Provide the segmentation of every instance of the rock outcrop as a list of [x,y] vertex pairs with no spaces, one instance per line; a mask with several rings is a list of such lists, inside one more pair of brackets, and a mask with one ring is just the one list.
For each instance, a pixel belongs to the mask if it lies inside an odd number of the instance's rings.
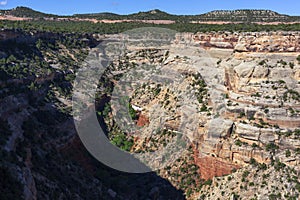
[[[202,47],[207,48],[205,49],[214,48],[227,49],[231,49],[237,52],[300,52],[299,41],[300,43],[300,36],[299,32],[266,32],[232,33],[222,33],[216,32],[218,33],[198,33],[192,36],[194,41]],[[187,37],[187,35],[184,36]]]

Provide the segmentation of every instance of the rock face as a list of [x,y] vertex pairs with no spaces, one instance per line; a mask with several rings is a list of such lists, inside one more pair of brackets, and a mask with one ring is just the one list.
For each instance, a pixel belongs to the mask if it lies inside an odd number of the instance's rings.
[[300,40],[300,36],[299,32],[254,32],[250,33],[240,33],[242,34],[234,33],[199,33],[192,36],[195,42],[201,46],[205,48],[210,48],[231,49],[237,52],[300,52],[300,48],[299,44]]
[[143,127],[144,126],[149,124],[149,120],[145,115],[141,114],[139,114],[138,121],[137,122],[137,126]]
[[[0,199],[24,199],[28,200],[41,199],[142,199],[151,198],[149,192],[151,188],[159,187],[159,193],[154,195],[159,199],[183,199],[182,192],[173,187],[170,183],[153,173],[144,175],[131,175],[113,170],[103,165],[88,154],[77,135],[70,110],[70,104],[71,90],[66,89],[72,87],[70,75],[74,76],[72,67],[68,65],[63,70],[57,56],[66,56],[66,62],[78,63],[80,51],[84,55],[82,48],[89,50],[90,46],[74,45],[70,51],[63,44],[66,37],[73,37],[70,35],[32,32],[28,34],[18,30],[14,31],[0,30],[1,59],[13,56],[14,61],[5,64],[1,63],[0,97],[0,174],[1,190]],[[47,44],[41,50],[35,42],[40,39],[42,44]],[[81,39],[86,41],[89,36],[74,36],[75,40]],[[57,43],[57,49],[50,50],[49,43]],[[141,117],[140,122],[142,126],[147,123],[147,118]],[[17,65],[18,71],[9,70]],[[37,60],[44,62],[43,67]],[[88,43],[97,40],[91,39]],[[62,96],[62,91],[66,92]],[[10,46],[11,41],[14,45]]]
[[[170,166],[163,166],[159,172],[161,176],[169,180],[173,185],[189,194],[191,189],[195,193],[204,180],[212,179],[214,184],[219,184],[221,177],[237,170],[237,177],[242,177],[245,169],[254,171],[276,169],[272,178],[282,176],[285,170],[279,170],[285,166],[293,168],[294,177],[284,176],[286,180],[295,179],[281,191],[298,194],[295,188],[299,180],[300,162],[299,154],[300,144],[300,66],[297,60],[299,49],[299,33],[272,32],[274,33],[190,33],[178,34],[168,53],[161,49],[150,50],[130,49],[129,56],[112,66],[99,91],[110,91],[112,85],[117,86],[120,75],[126,71],[128,66],[158,66],[153,70],[141,75],[139,70],[127,77],[149,77],[157,69],[162,70],[149,80],[138,80],[133,84],[141,83],[140,87],[135,88],[130,99],[138,113],[135,125],[139,128],[137,132],[123,133],[112,116],[113,111],[119,109],[112,104],[111,108],[97,114],[111,134],[117,134],[112,139],[126,149],[133,152],[155,152],[171,144],[175,147],[182,147],[182,143],[172,143],[175,136],[184,133],[191,146],[178,158],[170,151],[163,154],[153,154],[153,164],[170,157]],[[48,77],[30,78],[26,80],[42,86],[30,91],[26,81],[15,79],[1,81],[1,86],[12,86],[1,92],[7,95],[0,100],[0,117],[9,128],[1,124],[0,129],[9,132],[1,145],[3,150],[16,156],[6,162],[7,166],[21,162],[23,167],[13,167],[23,187],[22,193],[26,199],[48,199],[55,198],[52,193],[67,199],[74,198],[82,199],[80,191],[88,191],[86,198],[99,197],[105,199],[138,199],[143,190],[143,199],[181,199],[181,193],[155,175],[148,177],[140,176],[136,179],[123,178],[124,174],[112,172],[88,156],[75,131],[70,116],[66,114],[68,106],[68,97],[58,94],[58,89],[52,89],[52,82],[61,83],[66,77],[56,78],[51,73]],[[2,40],[16,38],[27,39],[23,36],[9,33]],[[22,84],[26,86],[17,95],[12,92]],[[257,180],[251,175],[252,179],[260,183],[255,186],[259,189],[265,180]],[[236,188],[237,181],[229,181],[231,187]],[[49,177],[45,172],[51,173],[54,168],[55,177]],[[235,198],[228,190],[223,188],[227,196]],[[240,180],[238,185],[245,188],[244,181]],[[246,188],[244,192],[245,198],[250,196]],[[119,184],[126,189],[115,187],[115,183]],[[111,94],[104,94],[105,98],[110,99]],[[218,194],[214,195],[221,199],[221,189]],[[66,191],[60,190],[70,183]],[[153,82],[159,77],[160,83]],[[148,180],[151,184],[143,186]],[[210,191],[205,185],[203,190]],[[61,172],[69,174],[64,177]],[[62,86],[69,85],[64,81]],[[73,189],[80,186],[80,190]]]
[[[226,94],[222,104],[225,108],[220,114],[220,120],[216,120],[209,117],[204,117],[200,120],[203,127],[194,135],[195,151],[195,161],[199,167],[201,178],[206,179],[231,173],[232,169],[248,166],[254,160],[259,163],[269,164],[276,159],[288,166],[300,170],[299,165],[300,160],[297,151],[299,151],[299,137],[294,134],[300,124],[299,116],[300,110],[300,95],[299,74],[300,66],[296,59],[299,51],[300,32],[261,32],[257,33],[198,33],[194,35],[186,34],[181,34],[178,40],[181,45],[185,42],[194,47],[198,45],[207,50],[219,67],[224,69],[224,84],[227,88],[222,91]],[[193,60],[189,66],[197,71],[201,71],[201,75],[205,76],[208,70],[193,66],[205,65],[205,61],[200,64]],[[232,55],[222,56],[223,50],[230,51]],[[211,106],[222,106],[212,100]],[[295,153],[284,155],[287,150]],[[206,66],[212,71],[217,70],[213,67]],[[192,53],[186,57],[194,59]],[[214,78],[209,78],[207,84]],[[220,87],[214,84],[215,89]],[[228,125],[226,121],[232,121]]]
[[231,174],[233,170],[240,168],[240,166],[229,161],[223,160],[223,159],[210,156],[205,156],[207,157],[196,157],[195,159],[197,164],[200,168],[200,174],[202,179],[207,180],[212,179],[212,178],[226,175]]

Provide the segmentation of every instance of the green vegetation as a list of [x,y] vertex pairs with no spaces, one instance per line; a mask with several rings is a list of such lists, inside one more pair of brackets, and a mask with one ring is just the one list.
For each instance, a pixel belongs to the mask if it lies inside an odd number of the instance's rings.
[[263,60],[259,62],[259,65],[265,65],[266,64],[266,60]]
[[211,185],[212,184],[212,180],[210,179],[208,180],[207,180],[202,184],[205,185]]
[[124,134],[116,134],[118,135],[114,135],[112,141],[111,139],[111,143],[115,145],[125,151],[130,151],[133,145],[133,141],[132,139],[128,139]]
[[244,142],[243,142],[239,139],[238,138],[235,142],[235,146],[236,145],[240,147],[243,145],[248,145],[248,143]]
[[282,199],[281,196],[281,194],[279,193],[277,194],[270,194],[269,196],[269,200],[277,200]]
[[240,146],[242,146],[242,143],[239,139],[235,141],[235,145]]
[[300,129],[297,129],[293,131],[296,138],[300,138]]
[[250,95],[253,97],[261,97],[261,94],[258,92],[255,93]]
[[233,199],[239,199],[240,195],[236,194],[237,193],[232,193]]
[[60,16],[50,14],[46,14],[38,11],[36,11],[27,7],[25,7],[19,6],[14,9],[8,10],[0,10],[0,13],[3,14],[10,15],[18,17],[26,17],[35,18],[52,17],[58,17]]
[[283,169],[287,166],[285,164],[281,162],[277,159],[274,161],[273,160],[271,164],[273,164],[276,171],[278,171]]
[[[168,166],[164,168],[164,173],[168,174],[167,178],[168,177],[169,177],[174,180],[173,184],[181,189],[185,191],[187,197],[194,193],[199,191],[205,183],[206,184],[212,184],[208,182],[204,183],[204,180],[201,180],[198,171],[199,171],[199,167],[194,163],[193,152],[191,146],[188,150],[187,154],[184,155],[176,160],[175,162]],[[166,174],[162,174],[163,176]]]
[[242,177],[246,178],[250,173],[250,172],[246,170],[245,172],[244,170]]
[[[126,15],[120,15],[106,12],[102,13],[81,14],[77,14],[72,16],[63,16],[66,18],[75,18],[73,17],[82,18],[91,18],[101,20],[101,19],[118,20],[130,19],[141,20],[171,20],[182,23],[186,23],[190,21],[229,21],[250,23],[251,22],[275,22],[279,21],[284,22],[295,21],[299,21],[299,17],[283,15],[269,10],[258,10],[248,9],[229,11],[219,10],[206,13],[198,15],[173,15],[156,9],[145,12],[140,12],[132,14]],[[25,7],[17,7],[16,9],[6,10],[1,10],[0,13],[3,13],[20,17],[26,17],[41,18],[48,17],[57,18],[62,16],[60,16],[42,13]]]
[[246,116],[245,112],[240,112],[238,118],[242,118]]
[[200,109],[200,112],[207,112],[208,110],[207,106],[204,104],[203,104]]
[[104,118],[107,118],[108,117],[110,112],[111,112],[111,107],[110,103],[106,103],[102,112]]
[[[83,38],[84,36],[76,34],[63,35],[63,34],[59,37],[55,35],[51,38],[42,37],[36,41],[30,41],[31,36],[28,34],[20,30],[15,32],[19,34],[24,37],[24,41],[7,40],[0,43],[0,47],[2,51],[6,52],[7,56],[0,58],[0,69],[2,76],[11,76],[15,78],[25,78],[35,76],[44,77],[48,76],[52,73],[59,71],[66,71],[72,69],[74,70],[78,68],[79,62],[84,59],[87,53],[85,50],[88,44],[79,38]],[[74,57],[71,57],[67,55],[57,54],[60,48],[62,46],[69,50],[70,53],[73,53]],[[67,80],[69,81],[70,76],[70,71],[65,72]],[[54,68],[53,69],[52,65],[60,64],[60,69]],[[65,86],[68,84],[62,84]],[[32,90],[34,87],[32,84]]]
[[154,90],[154,96],[160,95],[159,94],[161,91],[161,86],[159,83]]
[[138,117],[137,113],[136,112],[133,108],[131,104],[129,102],[128,104],[129,110],[129,114],[132,120],[136,120]]
[[[88,48],[93,47],[96,43],[89,33],[117,33],[134,28],[150,26],[170,28],[174,30],[194,32],[219,31],[227,30],[232,31],[287,30],[296,30],[300,28],[299,24],[271,26],[249,24],[238,24],[208,25],[183,23],[184,19],[175,24],[162,25],[135,23],[104,24],[100,23],[80,22],[48,21],[41,19],[31,21],[0,21],[0,27],[20,35],[21,41],[12,40],[2,41],[0,47],[5,54],[0,59],[0,77],[7,90],[3,90],[1,94],[4,98],[10,95],[28,96],[28,111],[29,115],[22,125],[24,140],[16,143],[18,157],[7,158],[1,155],[1,159],[8,161],[12,160],[15,165],[23,165],[21,161],[26,159],[28,148],[32,153],[33,173],[52,171],[46,178],[51,181],[64,182],[58,188],[67,187],[71,194],[76,193],[69,188],[76,188],[70,183],[73,179],[67,180],[62,175],[64,166],[68,166],[68,172],[80,173],[81,168],[77,167],[75,162],[69,160],[69,151],[73,153],[74,161],[82,162],[78,157],[82,157],[83,150],[74,153],[72,148],[77,150],[78,146],[72,143],[67,147],[61,149],[68,159],[64,160],[52,146],[60,145],[58,138],[69,135],[62,125],[69,117],[70,109],[56,98],[61,97],[70,100],[75,73],[78,69],[81,61],[86,57]],[[112,110],[109,101],[113,86],[112,79],[116,81],[119,77],[110,77],[104,74],[100,81],[99,86],[102,90],[96,95],[98,100],[106,96],[105,102],[96,102],[99,122],[107,125],[107,135],[111,143],[125,151],[154,151],[169,144],[170,140],[176,136],[175,131],[165,129],[157,131],[157,135],[147,138],[140,149],[135,149],[133,137],[129,134],[122,131],[111,117]],[[200,179],[199,168],[195,163],[194,157],[190,155],[189,159],[178,159],[174,165],[165,169],[174,182],[176,186],[184,191],[187,197],[191,196],[194,192],[198,192],[203,185],[212,185],[212,180],[204,181]],[[22,189],[9,170],[1,165],[0,167],[1,185],[0,199],[18,199],[22,197]],[[207,103],[208,99],[208,89],[200,74],[192,74],[192,85],[199,103],[200,112],[206,112],[210,110]],[[115,187],[116,183],[120,183],[124,176],[111,178],[112,173],[97,168],[96,176],[102,182],[109,185]],[[1,135],[0,145],[4,145],[11,133],[10,127],[7,121],[0,119],[0,126]],[[121,102],[132,120],[138,120],[138,114],[133,108],[129,97],[123,97]],[[38,18],[58,16],[47,15],[23,8],[17,10],[15,16],[33,16]],[[290,89],[283,98],[299,100],[299,93]],[[161,95],[162,85],[157,85],[151,88],[151,97]],[[259,163],[252,157],[249,163],[261,170],[267,169],[267,165]],[[157,11],[151,19],[162,19],[170,17],[167,13]],[[168,90],[164,102],[168,105],[173,105],[173,96]],[[274,151],[280,149],[275,143],[266,144],[266,151]],[[272,162],[277,171],[285,168],[284,164],[277,160]],[[130,16],[139,19],[145,19],[150,14],[143,12]],[[37,180],[36,185],[39,192],[49,188]],[[119,63],[123,70],[135,65],[129,64],[128,60]],[[300,138],[300,129],[286,134],[293,137]],[[56,189],[50,198],[57,199],[62,192]],[[250,172],[246,171],[242,174],[243,181],[247,182]],[[244,145],[251,146],[236,139],[235,145],[240,146]],[[284,154],[289,158],[294,153],[287,149]],[[38,39],[30,36],[36,33],[40,30]],[[57,159],[62,164],[57,167],[53,161]],[[88,159],[83,161],[88,166],[93,162]],[[120,17],[119,16],[107,13],[102,16]],[[241,112],[239,118],[246,117],[245,113]],[[253,143],[251,148],[259,148],[257,144]],[[270,194],[270,198],[277,198],[275,194]],[[125,190],[128,185],[124,184],[121,189]],[[267,125],[260,119],[261,126]],[[103,17],[97,14],[89,17]],[[300,154],[300,149],[296,149],[296,154]],[[295,189],[300,190],[299,182]],[[242,189],[246,190],[247,186],[243,185]],[[249,186],[255,186],[252,181]],[[266,65],[265,61],[259,64]],[[224,98],[229,98],[227,93]],[[229,175],[228,180],[233,179]],[[278,83],[284,84],[283,80]],[[239,196],[234,194],[235,199]],[[13,81],[21,83],[14,84]],[[260,97],[258,93],[254,96]],[[280,61],[284,65],[288,64]],[[265,112],[269,112],[266,107]],[[112,66],[107,71],[111,70]]]
[[291,151],[290,150],[286,150],[286,154],[285,152],[286,156],[286,157],[290,157],[291,155]]
[[300,65],[300,55],[298,55],[297,60]]
[[281,59],[282,60],[280,60],[276,62],[282,64],[280,65],[286,66],[287,64],[287,62]]
[[[193,87],[195,91],[195,95],[198,101],[201,106],[200,108],[200,112],[207,112],[209,110],[207,106],[207,99],[208,91],[207,86],[205,82],[202,78],[200,74],[198,73],[194,74],[192,74],[193,80],[192,78],[192,83],[190,85]],[[189,76],[188,74],[187,76]]]
[[137,22],[129,22],[109,24],[107,23],[94,23],[85,21],[49,21],[45,20],[27,21],[4,21],[6,20],[0,22],[0,28],[9,29],[21,29],[27,32],[38,31],[43,31],[57,33],[79,33],[83,34],[87,33],[112,34],[119,33],[136,28],[147,27],[155,27],[166,28],[174,30],[180,32],[193,32],[191,33],[200,32],[220,31],[239,32],[243,32],[247,31],[251,32],[258,31],[275,31],[279,30],[288,31],[296,31],[300,29],[300,24],[291,24],[269,25],[245,24],[224,24],[220,25],[216,24],[202,24],[186,23],[164,24],[148,24]]
[[280,148],[274,143],[272,141],[270,144],[269,142],[266,146],[266,150],[269,151],[274,151]]
[[282,97],[284,101],[286,101],[292,99],[296,101],[300,101],[300,95],[297,91],[290,89],[284,93],[283,97]]

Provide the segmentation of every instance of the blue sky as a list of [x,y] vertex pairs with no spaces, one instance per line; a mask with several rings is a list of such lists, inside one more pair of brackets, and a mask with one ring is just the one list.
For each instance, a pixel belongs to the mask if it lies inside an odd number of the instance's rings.
[[174,14],[199,14],[210,11],[222,9],[226,10],[239,9],[270,9],[285,14],[296,15],[300,15],[300,0],[217,0],[213,1],[205,0],[207,1],[199,0],[123,0],[50,0],[0,0],[0,9],[9,9],[18,6],[26,6],[43,12],[57,14],[68,15],[76,13],[87,13],[108,12],[112,12],[122,14],[134,13],[140,11],[147,11],[153,9],[159,9]]

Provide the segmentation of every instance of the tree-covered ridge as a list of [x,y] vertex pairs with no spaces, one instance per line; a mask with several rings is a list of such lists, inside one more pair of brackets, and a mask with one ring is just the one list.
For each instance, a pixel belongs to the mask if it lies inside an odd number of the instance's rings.
[[111,13],[103,13],[85,14],[73,15],[81,18],[90,18],[105,19],[118,20],[127,19],[134,20],[132,19],[139,20],[173,20],[179,22],[202,21],[221,21],[244,22],[284,22],[299,21],[300,17],[296,16],[292,16],[280,14],[276,12],[269,10],[255,10],[251,9],[237,10],[218,10],[202,14],[196,15],[176,15],[167,13],[157,9],[145,12],[140,12],[128,15],[119,15]]
[[249,23],[231,24],[208,24],[186,23],[162,24],[155,24],[136,22],[108,23],[95,23],[83,21],[56,21],[38,20],[33,21],[0,21],[0,29],[4,29],[21,30],[26,32],[43,31],[55,33],[73,33],[90,34],[94,33],[103,34],[115,34],[130,30],[135,28],[148,27],[155,27],[166,28],[174,30],[180,32],[189,32],[193,33],[200,32],[221,31],[236,32],[248,32],[271,31],[298,31],[300,28],[300,23],[292,24],[266,25],[261,25]]
[[[210,21],[243,22],[285,22],[300,21],[300,16],[291,16],[282,14],[269,10],[256,10],[252,9],[236,10],[219,10],[201,14],[197,15],[180,15],[170,14],[160,10],[156,9],[144,12],[140,12],[127,15],[120,15],[118,14],[105,12],[99,13],[75,14],[71,16],[62,16],[65,18],[92,18],[100,20],[160,20],[172,20],[178,22],[205,21]],[[56,15],[48,14],[36,11],[32,9],[25,7],[17,7],[10,10],[0,10],[0,14],[10,15],[18,17],[41,18],[54,18],[63,17]]]
[[20,6],[9,10],[0,10],[0,14],[5,15],[11,15],[17,17],[21,17],[36,18],[53,17],[58,17],[58,15],[48,14],[34,10],[30,8]]
[[133,20],[178,20],[180,16],[174,15],[156,9],[154,10],[153,10],[145,12],[140,12],[127,15],[120,15],[118,14],[105,12],[101,13],[80,14],[74,14],[73,17],[86,18],[94,18],[102,20],[100,19],[119,20],[126,20],[124,19]]
[[208,21],[221,21],[252,22],[275,22],[273,21],[285,22],[297,20],[298,22],[299,18],[300,17],[292,18],[291,16],[280,14],[276,12],[269,10],[253,10],[246,9],[242,10],[232,10],[234,11],[226,10],[218,10],[210,12],[207,13],[199,16],[199,20]]

